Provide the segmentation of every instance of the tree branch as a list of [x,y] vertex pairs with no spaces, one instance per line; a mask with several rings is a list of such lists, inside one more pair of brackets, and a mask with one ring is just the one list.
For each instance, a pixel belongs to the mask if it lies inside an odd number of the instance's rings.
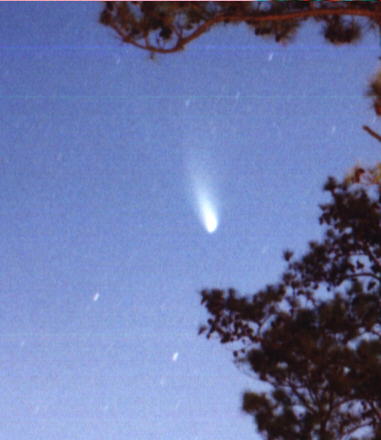
[[381,142],[381,135],[376,132],[369,127],[365,125],[362,128],[372,136],[380,142]]
[[[304,19],[312,17],[337,16],[345,15],[372,18],[381,20],[381,10],[376,11],[360,8],[336,8],[326,7],[297,11],[274,13],[269,12],[267,13],[260,12],[260,15],[229,15],[225,13],[219,14],[205,21],[186,37],[180,37],[176,31],[177,40],[172,47],[165,48],[161,47],[156,47],[146,43],[146,45],[139,43],[128,35],[120,28],[120,24],[116,24],[112,21],[109,25],[122,37],[123,41],[130,43],[138,47],[152,52],[163,53],[172,53],[183,49],[186,44],[204,34],[213,26],[219,23],[238,23],[242,22],[254,25],[261,22],[280,22],[292,20]],[[381,142],[381,136],[377,139]]]
[[351,279],[359,277],[370,277],[375,279],[379,282],[381,283],[381,278],[380,278],[372,273],[370,272],[363,272],[361,273],[349,274],[344,276],[342,280],[343,281],[348,280],[346,279]]

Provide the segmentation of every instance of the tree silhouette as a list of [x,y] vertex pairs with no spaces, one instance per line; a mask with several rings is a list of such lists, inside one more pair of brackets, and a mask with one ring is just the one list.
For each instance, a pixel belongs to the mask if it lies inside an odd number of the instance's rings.
[[320,222],[324,227],[324,236],[320,242],[311,242],[307,254],[297,260],[289,250],[284,253],[287,267],[279,283],[270,285],[249,297],[241,297],[232,288],[226,291],[217,289],[201,291],[202,301],[210,316],[205,326],[199,329],[209,338],[214,334],[223,344],[232,343],[235,362],[268,386],[265,392],[245,392],[243,398],[243,411],[253,415],[259,431],[269,440],[308,439],[332,440],[349,439],[381,439],[381,190],[379,185],[338,183],[331,177],[324,187],[332,196],[331,202],[321,206]]
[[333,44],[351,43],[361,38],[362,32],[373,28],[379,30],[381,22],[381,5],[377,2],[350,2],[325,1],[317,2],[303,1],[241,2],[189,2],[185,1],[155,2],[111,2],[106,3],[100,18],[102,24],[112,27],[119,35],[123,41],[151,52],[169,53],[181,50],[190,42],[199,37],[217,25],[245,23],[256,35],[273,37],[277,42],[286,42],[292,38],[303,23],[310,19],[321,23],[324,37]]

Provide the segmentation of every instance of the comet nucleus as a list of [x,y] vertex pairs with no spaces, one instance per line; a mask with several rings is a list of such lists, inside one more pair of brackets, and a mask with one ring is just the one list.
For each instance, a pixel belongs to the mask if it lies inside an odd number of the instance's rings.
[[200,207],[199,205],[201,219],[205,228],[208,233],[212,233],[215,232],[218,226],[218,219],[217,214],[215,209],[209,200],[203,198],[200,202]]

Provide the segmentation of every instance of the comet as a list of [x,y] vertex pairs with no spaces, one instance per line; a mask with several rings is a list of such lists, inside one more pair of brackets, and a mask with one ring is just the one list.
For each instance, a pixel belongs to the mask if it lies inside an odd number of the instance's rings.
[[208,197],[208,195],[202,192],[198,198],[199,217],[202,223],[207,232],[211,234],[217,230],[218,226],[218,217],[216,208]]
[[215,232],[219,225],[218,202],[217,204],[216,189],[217,183],[215,180],[213,170],[213,164],[210,157],[203,151],[196,151],[192,150],[188,155],[186,164],[191,199],[197,216],[207,233],[211,234]]

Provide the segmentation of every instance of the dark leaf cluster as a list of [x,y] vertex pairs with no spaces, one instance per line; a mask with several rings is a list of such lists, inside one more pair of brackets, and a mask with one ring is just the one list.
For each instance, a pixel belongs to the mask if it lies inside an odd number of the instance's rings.
[[300,258],[296,258],[290,250],[284,253],[286,268],[280,281],[250,296],[240,296],[236,291],[215,289],[201,291],[201,301],[210,316],[202,331],[208,337],[217,336],[222,343],[233,343],[240,346],[234,352],[235,361],[246,368],[259,380],[267,384],[269,392],[247,391],[243,398],[243,409],[254,417],[258,430],[268,440],[305,439],[353,439],[380,439],[381,423],[381,202],[379,186],[373,193],[360,185],[341,184],[331,178],[324,187],[331,195],[331,201],[321,206],[320,222],[325,231],[320,242],[311,242],[307,252]]
[[190,42],[218,25],[236,24],[245,23],[257,36],[269,37],[278,42],[287,42],[293,38],[302,24],[310,19],[322,24],[322,33],[326,40],[334,44],[346,44],[359,40],[363,30],[376,29],[380,28],[381,8],[379,2],[333,1],[280,1],[258,2],[190,2],[186,1],[152,2],[133,1],[129,2],[111,1],[106,3],[100,17],[101,23],[114,29],[123,41],[150,52],[167,53],[181,50]]

